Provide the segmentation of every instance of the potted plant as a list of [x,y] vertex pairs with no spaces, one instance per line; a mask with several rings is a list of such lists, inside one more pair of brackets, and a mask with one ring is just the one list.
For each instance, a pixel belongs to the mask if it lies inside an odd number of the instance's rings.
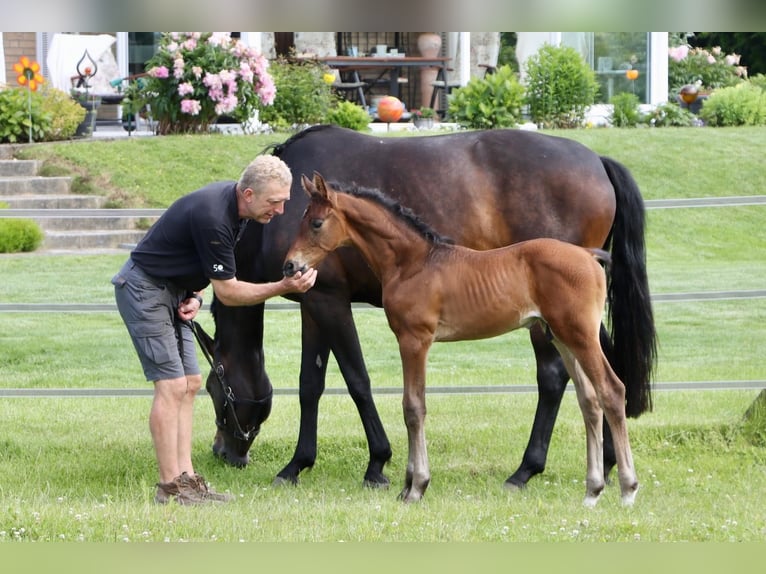
[[430,107],[424,106],[411,112],[414,124],[419,129],[428,129],[432,128],[436,114],[435,110]]

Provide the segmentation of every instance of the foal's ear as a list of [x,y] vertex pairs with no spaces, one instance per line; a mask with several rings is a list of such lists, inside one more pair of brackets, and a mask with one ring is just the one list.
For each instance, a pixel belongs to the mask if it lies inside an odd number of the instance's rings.
[[312,193],[316,193],[316,189],[314,185],[305,174],[301,174],[301,183],[304,190],[309,197],[311,197]]
[[315,171],[313,178],[313,183],[316,190],[320,195],[326,199],[328,198],[328,190],[327,185],[324,178],[320,173]]

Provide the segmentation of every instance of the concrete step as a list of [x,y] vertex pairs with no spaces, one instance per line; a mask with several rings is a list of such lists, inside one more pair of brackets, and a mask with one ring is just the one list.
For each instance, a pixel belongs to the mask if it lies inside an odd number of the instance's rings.
[[21,177],[0,177],[0,196],[31,194],[65,194],[70,192],[72,177],[51,177],[29,176],[23,176]]
[[26,160],[0,159],[0,177],[36,176],[43,162],[36,160]]
[[0,144],[0,160],[10,160],[14,158],[15,150],[15,144]]
[[101,248],[121,248],[126,244],[135,244],[143,237],[146,232],[142,230],[118,230],[114,231],[100,230],[76,230],[72,231],[45,231],[45,236],[42,248],[48,250],[96,249]]
[[61,195],[17,195],[0,197],[0,201],[7,203],[9,208],[14,209],[71,209],[98,208],[102,207],[106,201],[103,197],[97,196],[69,194]]
[[[113,217],[32,217],[32,219],[37,222],[41,229],[55,231],[74,231],[79,230],[83,231],[102,230],[135,230],[146,226],[141,218],[123,217],[118,217]],[[153,222],[149,220],[149,225]]]

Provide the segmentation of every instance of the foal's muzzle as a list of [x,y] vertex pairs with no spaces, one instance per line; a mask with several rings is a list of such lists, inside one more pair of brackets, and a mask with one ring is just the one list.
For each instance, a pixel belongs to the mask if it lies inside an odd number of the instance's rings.
[[289,277],[293,276],[299,272],[303,273],[307,270],[307,266],[305,264],[299,268],[296,262],[291,260],[289,260],[284,263],[282,271],[284,276]]

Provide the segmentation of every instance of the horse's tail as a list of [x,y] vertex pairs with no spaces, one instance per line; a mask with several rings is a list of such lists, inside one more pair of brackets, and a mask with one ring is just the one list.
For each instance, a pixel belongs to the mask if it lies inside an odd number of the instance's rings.
[[651,381],[656,363],[657,343],[646,268],[645,237],[645,208],[638,185],[626,167],[611,158],[600,157],[615,191],[616,201],[616,211],[615,220],[606,247],[611,243],[612,262],[608,279],[608,314],[611,331],[613,368],[626,386],[626,415],[635,417],[652,408]]

